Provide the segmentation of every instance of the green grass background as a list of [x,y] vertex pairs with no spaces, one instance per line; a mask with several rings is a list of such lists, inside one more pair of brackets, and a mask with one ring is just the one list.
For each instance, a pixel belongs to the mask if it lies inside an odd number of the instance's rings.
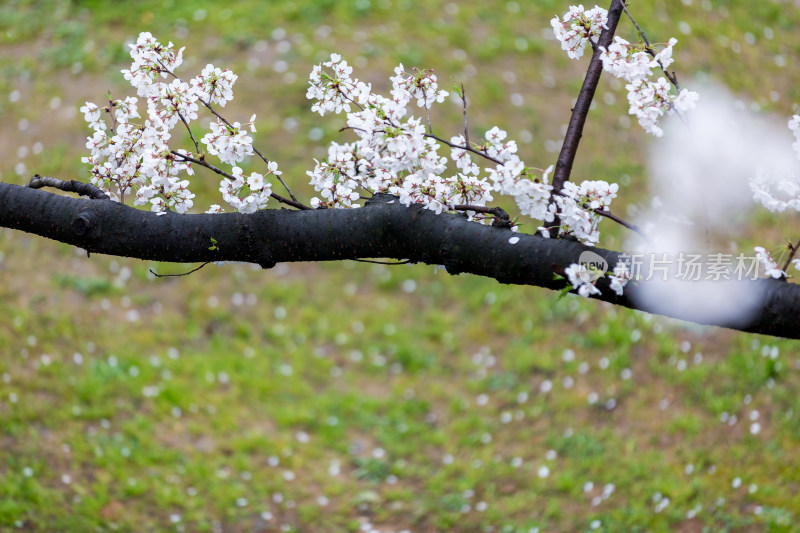
[[[155,280],[148,270],[172,274],[192,267],[97,256],[37,237],[2,229],[0,240],[0,529],[11,531],[450,531],[514,533],[545,531],[793,531],[800,516],[800,357],[797,343],[691,325],[533,288],[505,286],[492,280],[435,273],[432,267],[352,264],[279,265],[268,272],[246,265],[210,266],[188,277]],[[569,8],[567,2],[352,0],[200,2],[5,1],[0,9],[0,180],[23,184],[34,173],[85,179],[88,170],[79,160],[87,132],[77,108],[85,102],[133,94],[118,72],[128,61],[126,45],[142,30],[187,48],[182,71],[191,77],[208,62],[231,68],[240,76],[226,118],[243,121],[258,113],[256,143],[306,200],[310,194],[305,174],[343,123],[311,114],[304,90],[311,66],[337,50],[355,65],[358,76],[385,90],[393,65],[433,67],[444,86],[465,83],[474,137],[498,123],[520,142],[521,157],[542,169],[553,162],[586,62],[570,62],[550,37],[549,19]],[[631,9],[654,42],[678,36],[675,68],[683,81],[698,75],[724,83],[749,105],[787,117],[800,101],[800,14],[790,3],[773,1],[631,1]],[[647,201],[646,150],[651,141],[625,117],[625,96],[619,84],[603,77],[572,176],[606,179],[624,184],[615,208],[622,214]],[[796,219],[758,214],[740,245],[796,239]],[[460,129],[460,106],[443,103],[433,115],[435,129],[447,137]],[[198,206],[212,203],[218,180],[197,174]],[[625,234],[603,221],[604,246],[618,249]],[[631,25],[624,20],[619,33],[634,39]]]

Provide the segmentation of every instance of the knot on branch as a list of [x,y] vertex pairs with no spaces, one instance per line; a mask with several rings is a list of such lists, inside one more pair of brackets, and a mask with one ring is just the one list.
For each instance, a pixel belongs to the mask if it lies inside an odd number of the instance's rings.
[[277,265],[276,261],[272,258],[271,254],[262,253],[258,259],[258,263],[261,268],[267,270],[271,269]]
[[93,217],[91,213],[87,212],[82,212],[75,218],[71,224],[71,229],[76,235],[81,236],[85,235],[93,228],[94,224]]

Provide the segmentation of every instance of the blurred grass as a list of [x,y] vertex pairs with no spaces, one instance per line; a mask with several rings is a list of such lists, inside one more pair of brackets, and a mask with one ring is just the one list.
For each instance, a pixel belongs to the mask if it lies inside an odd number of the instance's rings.
[[[541,531],[790,531],[800,516],[798,503],[800,380],[797,343],[703,328],[527,287],[509,287],[481,278],[434,274],[431,267],[353,264],[283,265],[263,272],[244,265],[209,267],[183,279],[155,279],[148,271],[181,272],[191,267],[92,256],[60,244],[4,230],[0,232],[0,428],[0,529],[48,531],[345,531],[370,530],[518,532]],[[258,112],[256,141],[302,195],[309,196],[305,171],[342,126],[335,118],[321,120],[309,113],[304,86],[310,65],[340,50],[363,78],[383,88],[395,63],[435,68],[444,85],[465,82],[475,136],[497,123],[509,130],[529,164],[549,166],[585,65],[568,61],[548,38],[550,18],[568,7],[556,1],[459,3],[361,0],[351,2],[189,2],[5,2],[0,8],[0,173],[2,180],[22,183],[35,171],[64,177],[87,176],[79,161],[86,133],[76,107],[106,94],[131,95],[118,73],[128,58],[124,45],[143,30],[186,47],[184,72],[194,72],[207,62],[230,66],[240,77],[225,116],[241,121]],[[676,67],[682,80],[698,73],[717,79],[764,109],[787,115],[800,97],[796,63],[800,55],[799,14],[774,1],[632,2],[631,8],[656,42],[679,36]],[[644,135],[618,118],[627,111],[619,85],[603,80],[573,175],[624,179],[619,211],[646,199]],[[433,117],[438,132],[460,128],[460,106],[443,106]],[[787,227],[760,213],[746,239],[760,231],[780,241]],[[212,178],[199,188],[198,206],[211,202],[217,186]],[[624,234],[609,226],[609,248]],[[513,92],[523,96],[522,107],[510,103]],[[629,23],[620,31],[634,38]]]

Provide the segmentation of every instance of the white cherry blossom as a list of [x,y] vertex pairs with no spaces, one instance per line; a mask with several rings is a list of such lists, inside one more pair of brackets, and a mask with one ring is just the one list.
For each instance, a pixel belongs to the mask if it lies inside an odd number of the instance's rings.
[[613,270],[613,273],[608,275],[610,282],[610,287],[616,294],[621,296],[623,293],[624,287],[631,278],[631,273],[627,263],[617,263]]
[[580,296],[587,298],[593,295],[598,295],[602,293],[595,285],[596,281],[601,274],[589,269],[585,266],[581,264],[573,264],[565,269],[565,273],[568,280],[572,287],[577,290]]
[[390,79],[393,87],[391,93],[395,101],[406,103],[413,98],[416,98],[418,107],[430,108],[434,102],[442,103],[449,94],[447,91],[438,89],[437,77],[434,75],[432,70],[420,70],[414,67],[411,72],[407,72],[404,68],[402,64],[394,69],[395,76]]
[[176,51],[172,42],[165,46],[161,44],[148,32],[141,32],[136,43],[129,45],[131,49],[130,55],[133,61],[130,69],[121,70],[124,76],[137,90],[138,96],[146,97],[153,91],[153,87],[158,80],[159,76],[164,77],[181,65],[184,47]]
[[193,78],[189,84],[193,89],[195,94],[205,103],[214,104],[224,107],[228,101],[233,100],[233,86],[238,77],[233,72],[228,69],[221,69],[208,64],[197,77]]
[[770,253],[765,248],[756,246],[754,249],[757,258],[759,262],[763,267],[766,275],[777,279],[786,277],[786,273],[782,270],[778,268],[777,262],[773,259]]
[[606,27],[608,11],[598,6],[586,11],[582,5],[570,6],[569,11],[563,16],[563,20],[555,16],[550,22],[557,39],[570,58],[579,59],[584,53],[586,45],[589,41],[596,43],[602,30]]
[[209,153],[216,156],[223,162],[234,166],[244,160],[244,158],[253,154],[252,139],[237,121],[230,126],[220,120],[216,120],[211,122],[209,126],[211,132],[207,134],[201,139],[201,143],[206,145]]

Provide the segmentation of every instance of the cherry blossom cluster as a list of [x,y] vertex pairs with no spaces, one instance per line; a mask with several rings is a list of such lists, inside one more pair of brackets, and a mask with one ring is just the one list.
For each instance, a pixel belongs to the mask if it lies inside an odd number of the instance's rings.
[[608,12],[603,8],[596,6],[588,11],[584,10],[583,4],[578,6],[570,6],[569,11],[564,15],[563,20],[556,16],[550,22],[556,37],[561,43],[562,49],[566,51],[569,57],[573,59],[578,59],[583,56],[586,45],[590,41],[595,45],[602,30],[606,28]]
[[405,70],[401,63],[395,70],[395,76],[390,79],[393,85],[392,96],[397,101],[403,101],[410,98],[417,98],[417,106],[428,108],[435,102],[442,103],[449,93],[443,90],[439,90],[436,75],[430,70],[420,70],[415,67],[410,73]]
[[566,276],[569,282],[575,290],[577,290],[579,295],[587,298],[593,295],[600,295],[601,292],[595,285],[598,279],[603,276],[603,273],[588,267],[586,265],[574,263],[565,269]]
[[191,81],[194,92],[200,100],[210,104],[216,104],[222,107],[226,106],[227,101],[233,100],[233,94],[232,89],[234,84],[238,77],[233,72],[228,69],[222,70],[208,63],[199,76],[195,78]]
[[[92,165],[91,182],[111,195],[118,195],[123,202],[125,195],[136,189],[135,205],[142,205],[150,201],[153,211],[162,211],[169,206],[182,214],[192,207],[194,194],[188,190],[188,180],[181,180],[177,175],[182,172],[193,173],[190,165],[173,159],[167,142],[170,136],[168,129],[151,127],[149,119],[143,126],[130,121],[139,117],[136,98],[128,98],[124,100],[110,101],[109,106],[104,109],[88,102],[81,108],[86,120],[93,128],[94,134],[87,139],[86,147],[90,150],[90,156],[81,158],[83,162]],[[111,131],[101,117],[104,110],[112,114],[114,127]],[[112,186],[116,186],[116,194],[112,190]]]
[[[252,213],[260,209],[264,209],[271,194],[271,184],[264,180],[264,175],[252,171],[249,177],[245,178],[240,167],[234,166],[231,173],[234,179],[225,178],[221,181],[219,190],[227,203],[242,213]],[[269,162],[268,167],[269,173],[278,176],[283,173],[278,170],[276,162]],[[220,212],[223,210],[217,205],[212,205],[209,212]]]
[[[309,86],[306,97],[316,101],[312,107],[312,111],[324,116],[326,112],[332,112],[337,114],[343,111],[350,113],[352,103],[360,107],[366,104],[367,99],[371,92],[371,86],[350,77],[353,69],[339,54],[333,53],[328,61],[313,67],[309,80]],[[323,70],[323,66],[331,70]]]
[[[242,128],[242,125],[237,122],[229,124],[220,120],[209,123],[210,131],[200,141],[207,146],[208,153],[216,156],[223,162],[231,165],[235,165],[254,153],[252,145],[252,138],[248,134],[247,129]],[[255,114],[251,118],[251,124],[250,128],[254,133],[255,129],[252,123],[255,119]]]
[[659,137],[663,135],[663,131],[658,125],[660,118],[673,111],[684,112],[694,108],[699,95],[695,92],[682,88],[677,94],[671,93],[671,85],[664,76],[652,81],[653,69],[659,68],[664,71],[673,63],[672,52],[678,39],[671,38],[663,49],[651,57],[642,45],[634,45],[620,37],[616,36],[613,43],[601,53],[600,57],[603,63],[604,69],[616,77],[627,81],[626,88],[628,92],[629,113],[636,116],[640,124],[646,132]]
[[[309,78],[308,98],[314,100],[312,110],[323,116],[329,112],[347,114],[347,126],[359,139],[354,143],[330,145],[327,160],[316,162],[315,168],[308,172],[312,184],[322,197],[311,199],[311,207],[359,207],[360,190],[397,195],[402,204],[418,203],[436,212],[452,211],[455,205],[483,206],[492,199],[492,186],[487,179],[478,177],[479,169],[465,158],[457,158],[455,148],[450,152],[461,172],[446,176],[447,158],[439,154],[440,144],[427,133],[421,118],[408,116],[407,105],[415,98],[418,105],[427,109],[435,102],[442,102],[449,94],[439,89],[436,78],[430,71],[413,70],[408,74],[401,64],[395,70],[390,98],[371,92],[371,86],[351,77],[352,69],[340,55],[332,53],[330,60],[314,67]],[[488,142],[499,156],[516,151],[516,143],[508,143],[504,148]]]
[[133,87],[137,88],[138,97],[147,97],[158,83],[159,76],[165,78],[182,64],[183,60],[182,55],[185,47],[176,51],[172,42],[165,46],[160,43],[148,32],[141,32],[136,43],[129,45],[131,49],[130,54],[133,60],[131,68],[122,70],[124,78],[130,82]]
[[631,273],[626,263],[620,262],[614,268],[612,272],[606,273],[581,263],[574,263],[565,269],[565,274],[572,288],[576,290],[580,296],[587,298],[593,295],[600,295],[601,291],[596,286],[597,281],[607,275],[610,282],[610,287],[616,294],[622,296],[624,287],[631,278]]
[[[659,68],[664,71],[673,63],[672,52],[677,40],[672,37],[662,50],[650,56],[645,45],[634,45],[617,35],[607,50],[601,48],[601,58],[604,69],[617,78],[625,80],[630,114],[636,116],[639,123],[646,132],[659,137],[663,135],[663,131],[658,124],[661,117],[672,112],[684,112],[693,108],[700,95],[682,88],[677,94],[671,92],[671,85],[664,76],[652,81],[653,69]],[[570,58],[577,59],[581,57],[588,41],[595,43],[607,19],[607,11],[597,6],[587,12],[581,5],[571,7],[562,22],[557,16],[551,22],[555,35]]]
[[[607,210],[618,191],[618,184],[598,180],[596,181],[584,181],[580,185],[570,182],[565,182],[560,195],[554,197],[555,202],[548,206],[550,216],[546,217],[545,221],[552,221],[557,211],[561,224],[561,234],[572,234],[586,244],[593,245],[599,241],[599,231],[597,227],[601,217],[595,210]],[[546,228],[540,228],[542,236],[550,236]]]
[[524,163],[517,156],[503,164],[487,170],[496,190],[501,194],[513,197],[522,215],[528,216],[534,219],[553,223],[554,215],[549,206],[552,189],[552,185],[548,183],[549,175],[553,169],[552,165],[539,175],[526,167]]
[[[347,127],[359,138],[355,143],[330,145],[327,160],[316,161],[315,168],[308,173],[312,185],[321,195],[311,201],[312,207],[359,207],[360,191],[395,194],[403,205],[419,204],[438,213],[456,210],[456,206],[484,206],[493,199],[492,192],[512,196],[523,215],[549,223],[560,217],[562,234],[571,234],[589,244],[597,243],[599,216],[592,210],[608,208],[619,187],[602,181],[586,181],[579,185],[567,183],[560,196],[551,202],[552,185],[547,182],[552,167],[542,172],[528,168],[517,154],[517,143],[498,127],[491,128],[478,143],[468,143],[464,134],[451,137],[448,144],[455,172],[447,172],[448,159],[440,154],[440,141],[428,133],[421,119],[408,114],[407,106],[414,99],[427,110],[433,103],[442,101],[448,94],[440,90],[432,72],[413,69],[409,74],[402,65],[396,67],[392,82],[391,98],[372,93],[370,86],[352,77],[352,69],[340,55],[334,53],[329,60],[314,67],[309,78],[308,98],[314,100],[312,109],[322,115],[329,112],[347,114]],[[467,208],[469,218],[483,219]]]
[[[193,206],[194,195],[189,189],[189,180],[180,178],[182,174],[193,175],[191,159],[204,159],[205,155],[181,149],[173,150],[169,145],[173,128],[182,122],[191,134],[189,123],[198,119],[199,106],[226,105],[233,97],[232,88],[237,78],[232,72],[207,65],[198,76],[186,83],[174,73],[182,62],[183,48],[176,50],[173,44],[162,45],[150,33],[142,32],[131,48],[132,67],[121,72],[147,103],[147,117],[140,117],[137,107],[138,99],[110,100],[107,106],[101,107],[88,102],[81,109],[87,122],[94,132],[85,143],[91,154],[81,160],[92,165],[92,183],[123,202],[126,195],[135,193],[135,205],[150,205],[152,211],[162,213],[169,208],[183,214]],[[248,213],[264,207],[271,193],[271,187],[262,174],[254,173],[245,178],[237,165],[254,153],[247,129],[237,122],[229,123],[218,115],[210,124],[210,132],[200,139],[208,152],[233,167],[231,173],[223,173],[220,189],[226,202],[239,211]],[[268,175],[280,175],[276,163],[267,161]],[[247,125],[254,131],[254,114]],[[221,211],[222,207],[214,205],[210,211]],[[194,150],[201,151],[197,143]]]

